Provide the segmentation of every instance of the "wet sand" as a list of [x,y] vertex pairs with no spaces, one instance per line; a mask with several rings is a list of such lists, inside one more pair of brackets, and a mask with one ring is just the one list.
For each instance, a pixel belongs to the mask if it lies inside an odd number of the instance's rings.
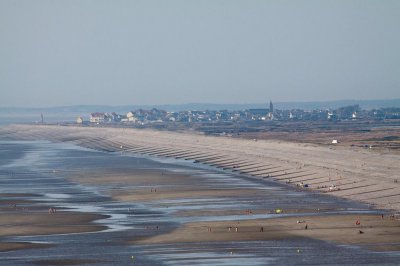
[[[160,235],[145,239],[131,242],[133,243],[152,244],[183,242],[189,243],[196,242],[247,241],[265,241],[285,239],[290,239],[298,237],[310,238],[344,244],[355,244],[360,246],[364,246],[369,249],[383,251],[400,251],[400,225],[399,221],[393,220],[387,216],[382,219],[380,215],[335,215],[313,216],[302,216],[279,218],[232,221],[204,222],[188,223],[183,227],[166,234]],[[360,221],[360,225],[356,225],[356,221]]]
[[[286,207],[279,216],[275,214],[275,209],[266,209],[256,205],[249,209],[232,207],[228,208],[193,210],[183,210],[174,212],[175,216],[201,219],[201,217],[211,217],[209,222],[189,222],[174,230],[141,239],[133,238],[126,243],[135,244],[197,243],[236,241],[266,241],[299,238],[310,238],[342,244],[356,245],[377,251],[400,251],[400,220],[391,218],[386,212],[385,216],[366,214],[336,214],[335,210],[321,208],[316,204],[320,208],[306,208]],[[85,184],[100,185],[114,185],[108,192],[115,200],[127,202],[153,202],[161,205],[172,206],[168,201],[179,200],[176,204],[181,204],[192,199],[199,200],[212,198],[229,201],[236,196],[245,197],[250,201],[264,199],[268,193],[256,187],[246,189],[240,188],[227,188],[221,189],[218,184],[209,183],[203,177],[180,173],[175,173],[166,169],[136,169],[130,172],[119,169],[112,172],[96,172],[74,175],[71,179]],[[239,220],[212,221],[218,217],[223,218],[236,216]],[[268,215],[268,219],[258,219],[256,215]],[[360,221],[360,225],[356,225],[356,220]],[[125,187],[133,187],[136,189],[124,188]],[[289,215],[282,218],[281,215]],[[238,228],[238,232],[234,231]]]
[[96,260],[82,259],[61,259],[59,260],[42,260],[34,261],[33,263],[36,265],[76,265],[103,264],[107,263],[107,261]]
[[163,200],[168,199],[177,199],[209,197],[231,197],[237,195],[250,195],[254,196],[262,194],[262,191],[235,187],[234,188],[218,187],[211,187],[203,182],[203,178],[189,175],[185,173],[177,173],[162,169],[137,169],[134,171],[122,171],[119,169],[115,169],[111,172],[86,172],[83,174],[78,173],[70,175],[70,180],[84,184],[97,185],[113,185],[106,193],[116,200],[126,202]]
[[35,213],[28,212],[24,213],[11,213],[1,212],[0,219],[1,230],[0,233],[0,237],[5,236],[30,235],[39,235],[62,234],[72,233],[91,232],[107,229],[105,226],[96,225],[90,223],[96,220],[105,218],[105,216],[92,214],[88,214],[76,212],[60,212],[60,211],[55,214],[49,214],[45,212]]
[[377,151],[348,147],[337,147],[333,145],[316,145],[270,140],[254,141],[236,138],[205,136],[200,134],[190,133],[167,132],[148,130],[112,128],[89,128],[74,126],[39,126],[19,125],[5,127],[0,132],[1,136],[11,138],[34,139],[45,139],[53,141],[69,141],[81,146],[104,151],[137,153],[175,158],[189,159],[197,162],[235,171],[258,178],[265,178],[272,179],[278,182],[296,185],[307,185],[309,190],[327,193],[335,196],[364,202],[381,209],[400,211],[400,182],[398,182],[400,169],[400,155],[384,151]]
[[4,252],[17,250],[21,250],[39,248],[44,248],[54,246],[50,244],[44,244],[25,242],[0,242],[0,252]]
[[[11,193],[5,194],[0,194],[1,199],[0,203],[0,240],[5,237],[15,236],[36,235],[47,235],[92,232],[106,230],[106,226],[96,224],[92,223],[97,220],[108,217],[104,215],[59,210],[55,213],[50,214],[48,205],[37,206],[37,202],[26,199],[20,199],[25,197],[33,198],[38,195],[32,194]],[[23,249],[39,248],[48,247],[54,245],[36,243],[22,242],[10,242],[4,241],[0,243],[0,251],[7,251]]]
[[[399,251],[400,235],[400,220],[389,218],[390,212],[384,212],[385,218],[381,218],[380,213],[366,205],[333,197],[331,193],[315,193],[310,189],[273,182],[268,178],[258,178],[254,175],[240,173],[256,171],[281,174],[294,175],[286,165],[277,165],[269,161],[263,163],[260,159],[250,160],[244,155],[240,160],[225,156],[221,158],[203,151],[200,156],[181,150],[179,155],[172,149],[162,148],[162,153],[184,158],[195,157],[199,167],[193,169],[193,163],[182,160],[159,159],[158,162],[137,157],[134,152],[119,150],[122,145],[116,140],[117,136],[95,139],[87,136],[55,135],[42,131],[26,133],[25,138],[45,138],[55,141],[70,141],[74,144],[105,152],[76,151],[69,147],[61,151],[55,156],[51,153],[45,159],[50,168],[39,169],[50,179],[42,182],[47,186],[59,178],[65,179],[60,187],[67,198],[51,198],[51,202],[32,201],[28,198],[43,198],[43,193],[39,195],[32,188],[32,194],[2,193],[0,224],[7,226],[9,231],[5,230],[3,237],[11,237],[3,240],[4,246],[14,247],[15,253],[20,248],[32,248],[35,243],[13,245],[12,237],[41,235],[55,235],[60,244],[54,247],[50,253],[59,252],[67,258],[39,260],[30,261],[42,265],[103,264],[110,256],[110,262],[132,263],[130,254],[140,254],[145,262],[155,265],[164,261],[171,261],[173,265],[181,265],[180,256],[188,255],[186,262],[204,260],[196,255],[207,246],[214,253],[206,255],[228,265],[253,263],[260,259],[259,265],[265,265],[265,258],[255,251],[261,244],[286,245],[291,248],[301,242],[304,248],[318,252],[329,252],[334,248],[346,253],[346,248],[339,245],[346,244],[360,246],[365,250],[386,251]],[[72,254],[65,255],[63,237],[57,238],[57,234],[64,233],[69,242],[75,237],[69,233],[99,231],[99,233],[80,236],[84,250],[82,258],[74,258]],[[107,226],[93,222],[106,216],[96,214],[100,206],[117,215],[113,222],[118,224],[116,233],[101,233]],[[378,254],[352,251],[342,259],[348,262],[354,257],[357,264],[382,260]],[[221,252],[225,252],[227,247],[238,250],[244,245],[249,247],[246,254],[254,259],[243,262],[234,257],[220,257]],[[13,180],[17,178],[33,178],[29,174],[7,172],[5,167],[0,174]],[[102,254],[98,261],[92,261],[93,255],[88,256],[103,246],[111,255]],[[88,201],[80,212],[62,209]],[[140,153],[158,155],[160,148],[142,148]],[[61,206],[56,214],[48,214],[48,206]],[[298,168],[296,174],[305,179],[308,172]],[[63,187],[74,186],[78,184],[79,191],[65,191]],[[323,251],[314,240],[328,243]],[[47,147],[39,146],[38,151],[52,149],[52,144]],[[93,199],[87,199],[88,191],[95,192]],[[261,255],[268,257],[267,246]],[[282,213],[274,214],[276,208],[282,209]],[[22,137],[20,133],[12,133],[13,137]],[[11,208],[14,201],[17,205],[16,211]],[[87,207],[93,210],[89,213],[84,213]],[[218,170],[223,165],[228,170]],[[45,244],[36,247],[52,247]],[[360,219],[360,226],[354,223]],[[370,258],[363,258],[366,253]],[[136,253],[130,251],[137,248]],[[105,242],[112,238],[112,242]]]

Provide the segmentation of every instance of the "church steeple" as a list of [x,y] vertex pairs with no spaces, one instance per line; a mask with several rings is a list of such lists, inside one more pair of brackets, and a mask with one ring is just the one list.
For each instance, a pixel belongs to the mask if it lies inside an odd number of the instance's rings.
[[273,104],[271,100],[270,102],[269,105],[269,112],[272,113],[274,112],[273,108]]

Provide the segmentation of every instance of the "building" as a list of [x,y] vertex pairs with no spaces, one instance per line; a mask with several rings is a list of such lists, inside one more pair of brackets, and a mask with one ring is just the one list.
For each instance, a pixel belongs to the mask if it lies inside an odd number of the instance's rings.
[[137,120],[133,111],[131,111],[127,113],[126,118],[127,116],[127,121],[130,122],[136,122]]
[[104,113],[96,112],[95,113],[91,113],[90,120],[88,120],[92,123],[103,123],[105,119],[105,115]]
[[269,109],[262,109],[258,108],[260,109],[250,109],[246,110],[246,115],[249,119],[254,120],[265,120],[269,113]]
[[81,117],[77,117],[76,122],[78,124],[82,124],[83,122],[83,118]]
[[126,116],[118,114],[114,112],[111,113],[111,118],[112,122],[117,122],[117,123],[122,121],[123,118],[126,118]]

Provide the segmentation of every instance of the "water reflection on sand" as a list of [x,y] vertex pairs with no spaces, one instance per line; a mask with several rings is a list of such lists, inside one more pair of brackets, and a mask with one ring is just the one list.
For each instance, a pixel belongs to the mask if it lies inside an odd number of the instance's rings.
[[[0,193],[34,193],[35,196],[24,195],[23,199],[30,202],[29,207],[51,205],[62,211],[105,214],[107,218],[98,220],[94,223],[105,225],[107,229],[99,232],[29,236],[5,237],[1,241],[23,241],[55,245],[44,249],[19,250],[1,253],[0,265],[25,265],[36,261],[50,259],[95,259],[99,265],[125,264],[152,265],[256,265],[294,264],[299,265],[313,264],[352,265],[359,264],[396,265],[399,258],[397,253],[378,253],[352,247],[303,238],[277,241],[245,241],[229,242],[150,244],[126,244],[127,240],[143,238],[175,229],[187,222],[254,219],[291,216],[299,215],[295,213],[274,214],[270,212],[277,207],[284,209],[321,209],[320,213],[312,212],[301,215],[320,215],[332,213],[377,213],[364,205],[290,189],[280,185],[258,181],[247,177],[182,160],[162,159],[151,160],[141,157],[91,151],[63,143],[55,144],[43,141],[5,142],[0,142],[0,155],[8,160],[0,166]],[[106,193],[111,189],[134,189],[138,187],[121,184],[85,184],[73,182],[69,177],[76,172],[99,171],[113,168],[129,172],[138,169],[164,169],[170,173],[181,173],[202,179],[205,185],[215,188],[239,188],[254,189],[263,194],[255,196],[249,194],[221,197],[170,198],[148,201],[119,202]],[[264,213],[244,214],[224,214],[216,215],[200,213],[199,211],[223,211],[232,209],[260,209]],[[176,214],[193,211],[193,215],[178,215]],[[12,155],[6,151],[11,150],[19,151]]]

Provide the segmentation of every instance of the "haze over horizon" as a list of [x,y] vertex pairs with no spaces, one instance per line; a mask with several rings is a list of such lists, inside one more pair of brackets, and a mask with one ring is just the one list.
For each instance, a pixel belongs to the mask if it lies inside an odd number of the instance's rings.
[[149,105],[199,103],[257,103],[272,100],[276,102],[305,101],[330,101],[346,99],[389,99],[400,98],[400,33],[400,1],[262,1],[76,1],[51,1],[47,0],[29,1],[14,1],[0,0],[0,106],[37,107],[79,105]]

